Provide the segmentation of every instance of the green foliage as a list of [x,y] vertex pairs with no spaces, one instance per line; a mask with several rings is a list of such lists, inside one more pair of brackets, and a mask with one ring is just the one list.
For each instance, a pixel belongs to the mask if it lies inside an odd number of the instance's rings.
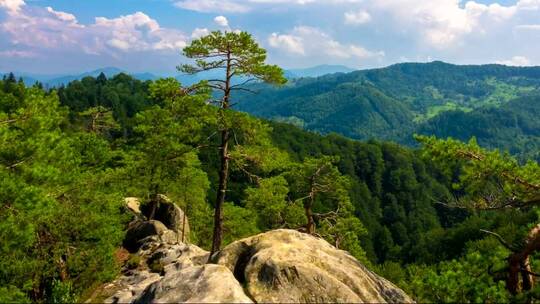
[[155,101],[155,105],[135,115],[136,125],[133,130],[138,138],[136,148],[132,152],[132,169],[133,175],[139,177],[132,185],[137,196],[149,198],[174,188],[179,180],[184,181],[182,186],[185,190],[190,187],[206,187],[206,183],[199,183],[200,179],[193,180],[199,184],[185,184],[191,182],[188,177],[179,176],[179,173],[192,174],[198,174],[192,170],[181,170],[185,168],[196,168],[200,166],[197,156],[197,147],[203,140],[203,134],[202,130],[213,123],[212,109],[203,105],[208,96],[206,91],[197,91],[191,94],[183,90],[178,82],[173,79],[161,79],[150,86],[150,94]]
[[76,303],[77,299],[74,294],[73,287],[71,282],[62,282],[55,279],[52,284],[51,293],[50,298],[49,296],[48,302],[56,304],[69,303]]
[[[106,187],[114,170],[109,167],[113,165],[112,154],[106,140],[89,133],[66,133],[60,128],[66,120],[67,111],[59,107],[58,98],[54,92],[48,94],[37,88],[28,88],[2,83],[0,94],[0,178],[2,182],[0,189],[0,237],[3,241],[0,247],[0,286],[16,286],[35,302],[46,296],[45,286],[52,286],[54,278],[63,277],[66,285],[75,293],[80,292],[96,281],[108,280],[116,275],[117,268],[112,252],[123,237],[122,231],[124,219],[119,212],[121,199],[113,189]],[[76,283],[68,284],[76,277]]]
[[119,124],[121,128],[121,133],[115,135],[126,135],[131,131],[132,125],[132,119],[136,114],[150,105],[150,100],[148,97],[148,86],[150,82],[143,82],[123,73],[121,73],[109,79],[104,76],[99,78],[87,77],[72,82],[65,87],[59,87],[58,92],[60,103],[70,109],[70,120],[74,122],[78,119],[78,113],[84,112],[92,108],[103,107],[111,110],[113,117]]
[[0,302],[3,303],[31,303],[31,302],[27,297],[24,292],[22,292],[19,288],[9,285],[11,286],[4,287],[0,287]]
[[[307,133],[289,125],[273,123],[273,140],[279,148],[289,152],[292,160],[299,163],[308,158],[320,158],[325,155],[339,158],[336,165],[342,175],[346,176],[348,180],[346,187],[354,216],[359,219],[367,231],[367,235],[359,234],[361,245],[370,261],[382,263],[390,259],[405,262],[423,261],[431,256],[443,255],[447,250],[443,248],[437,252],[426,248],[429,236],[428,232],[434,229],[441,229],[439,214],[433,203],[434,197],[444,199],[450,196],[447,186],[436,180],[439,171],[410,151],[393,144],[372,142],[364,143],[352,141],[336,135],[331,135],[324,137],[315,134]],[[325,213],[335,208],[335,200],[331,199],[327,202],[324,198],[324,205],[317,206],[318,213]],[[449,219],[451,225],[463,219]]]
[[418,134],[434,135],[440,138],[446,138],[451,137],[458,140],[467,141],[472,137],[476,137],[478,144],[484,147],[496,148],[504,151],[508,151],[522,162],[528,159],[540,161],[540,123],[536,117],[540,116],[539,95],[532,95],[510,101],[498,107],[480,108],[470,112],[454,111],[445,112],[422,124],[417,129]]
[[486,151],[479,146],[474,138],[468,143],[463,143],[452,139],[440,140],[434,137],[417,136],[424,148],[424,155],[440,166],[442,170],[449,172],[453,170],[459,170],[459,180],[453,184],[454,189],[461,190],[464,194],[458,203],[476,209],[493,209],[509,207],[523,207],[529,204],[533,204],[540,199],[540,165],[536,162],[530,161],[521,166],[516,159],[507,154],[501,154],[498,150]]
[[464,257],[458,260],[447,261],[431,267],[410,265],[407,269],[407,290],[420,302],[469,303],[494,303],[509,302],[511,298],[505,287],[505,282],[501,276],[497,281],[490,272],[504,270],[506,257],[509,253],[492,239],[471,244],[471,245]]
[[[183,49],[183,55],[189,58],[195,59],[195,65],[184,64],[178,68],[182,71],[191,74],[206,70],[226,67],[227,63],[233,63],[232,69],[227,72],[231,75],[253,77],[266,83],[277,84],[283,84],[287,81],[283,75],[283,71],[278,66],[265,64],[266,56],[266,51],[258,45],[250,34],[246,32],[227,32],[215,31],[210,34],[194,40],[188,46]],[[227,58],[227,53],[233,55]]]
[[246,190],[245,197],[245,204],[247,209],[253,210],[257,210],[257,226],[263,229],[292,228],[300,227],[305,221],[303,207],[297,203],[288,201],[289,188],[286,179],[281,175],[264,179],[260,181],[258,187],[251,187]]
[[240,207],[235,205],[231,203],[226,203],[224,206],[224,228],[225,236],[223,240],[224,244],[228,244],[235,240],[243,238],[254,235],[261,232],[257,226],[257,220],[256,211]]

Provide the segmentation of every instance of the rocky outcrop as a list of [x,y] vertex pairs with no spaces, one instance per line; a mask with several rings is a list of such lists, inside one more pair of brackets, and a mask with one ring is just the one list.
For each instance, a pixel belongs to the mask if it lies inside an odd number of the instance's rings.
[[132,252],[136,252],[145,241],[145,238],[151,236],[158,236],[160,241],[169,244],[185,243],[189,242],[189,233],[190,231],[189,222],[183,210],[163,195],[158,195],[154,200],[147,204],[141,206],[139,199],[131,197],[125,199],[125,206],[135,217],[133,221],[129,224],[123,244],[125,248]]
[[125,204],[128,209],[129,210],[137,216],[139,216],[142,214],[140,208],[140,202],[138,198],[134,197],[129,197],[125,198]]
[[141,296],[141,295],[150,284],[160,280],[160,275],[156,273],[152,273],[145,270],[140,271],[135,271],[127,273],[112,283],[105,286],[102,293],[106,293],[108,292],[112,294],[104,303],[131,303],[135,299]]
[[182,302],[199,303],[253,303],[250,298],[246,296],[240,284],[226,267],[220,265],[206,264],[207,265],[194,266],[174,271],[167,272],[165,276],[159,281],[150,285],[133,303],[178,303]]
[[[104,292],[100,297],[105,298],[107,303],[176,303],[180,302],[213,303],[316,303],[337,302],[358,303],[365,302],[374,303],[389,302],[402,303],[413,302],[405,293],[390,282],[370,271],[347,252],[337,249],[322,239],[293,230],[275,230],[237,241],[227,246],[213,256],[209,265],[209,253],[195,245],[179,242],[175,239],[169,239],[167,235],[179,235],[158,220],[144,221],[139,219],[132,223],[126,237],[136,250],[136,259],[127,266],[124,275],[103,288]],[[174,213],[160,218],[176,218],[184,213],[178,213],[175,208],[167,208],[165,212]]]
[[252,303],[251,299],[245,294],[241,285],[235,278],[233,274],[227,267],[213,264],[207,264],[209,253],[194,245],[188,244],[168,244],[163,242],[158,235],[153,235],[138,241],[143,243],[137,254],[141,261],[137,270],[129,270],[122,276],[107,286],[109,293],[106,303],[177,303],[181,302],[204,303]]
[[124,239],[123,246],[131,252],[136,252],[144,243],[146,238],[151,236],[155,236],[159,237],[159,240],[165,243],[174,243],[177,239],[177,234],[170,230],[162,223],[158,221],[152,220],[148,221],[138,220],[133,220],[129,225]]
[[190,227],[189,222],[182,209],[175,204],[168,198],[164,195],[158,195],[155,199],[141,207],[142,214],[148,219],[156,220],[161,222],[170,230],[174,231],[178,236],[178,242],[189,242]]
[[246,293],[256,302],[263,303],[322,303],[335,302],[358,303],[370,303],[393,302],[398,303],[413,302],[411,298],[393,284],[369,270],[346,251],[339,250],[322,239],[301,232],[290,230],[275,230],[235,242],[226,247],[214,257],[213,261],[220,265],[224,265],[232,271],[239,282],[245,286]]

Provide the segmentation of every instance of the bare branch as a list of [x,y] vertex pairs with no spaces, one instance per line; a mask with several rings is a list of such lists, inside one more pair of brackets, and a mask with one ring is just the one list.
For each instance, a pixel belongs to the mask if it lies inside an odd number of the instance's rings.
[[210,79],[206,81],[211,82],[215,82],[224,83],[225,85],[226,81],[225,80],[217,79]]
[[231,86],[231,89],[241,87],[251,82],[258,80],[257,78],[250,78],[248,79],[243,82],[242,83]]
[[480,230],[480,231],[491,235],[496,237],[503,246],[509,250],[513,252],[515,251],[512,247],[512,246],[507,243],[499,234],[487,230],[481,229]]
[[0,121],[0,125],[8,124],[13,123],[18,121],[18,119],[10,119],[8,120]]
[[259,91],[255,91],[250,89],[238,87],[234,88],[232,88],[229,90],[234,91],[243,91],[248,92],[253,94],[257,94],[258,92]]

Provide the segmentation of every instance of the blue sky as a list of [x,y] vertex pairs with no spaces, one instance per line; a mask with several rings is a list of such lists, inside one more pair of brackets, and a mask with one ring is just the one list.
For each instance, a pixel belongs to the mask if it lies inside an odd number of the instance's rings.
[[0,71],[15,71],[46,74],[75,73],[112,65],[133,72],[174,73],[174,67],[185,60],[180,56],[181,50],[189,41],[211,30],[245,30],[252,33],[260,44],[268,50],[269,61],[287,68],[299,68],[322,64],[341,64],[360,69],[384,66],[399,62],[440,60],[462,64],[497,63],[512,65],[540,65],[540,0],[461,1],[457,0],[0,0]]

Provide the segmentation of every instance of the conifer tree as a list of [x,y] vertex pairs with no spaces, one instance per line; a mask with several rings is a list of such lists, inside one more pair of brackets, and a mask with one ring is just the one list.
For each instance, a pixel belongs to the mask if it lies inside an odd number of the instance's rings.
[[215,31],[208,35],[192,41],[183,51],[185,57],[196,60],[194,64],[184,64],[178,69],[189,74],[194,74],[205,71],[216,70],[223,70],[223,77],[215,79],[209,79],[203,84],[220,93],[222,97],[215,102],[219,108],[218,116],[219,120],[219,132],[221,136],[219,145],[220,163],[218,191],[215,203],[214,229],[211,254],[220,249],[223,237],[223,207],[226,198],[227,184],[229,178],[230,144],[233,134],[231,127],[231,123],[227,118],[227,114],[234,104],[232,98],[234,92],[251,90],[245,86],[252,82],[264,82],[274,84],[284,84],[286,80],[283,75],[282,69],[277,66],[265,64],[266,51],[260,47],[248,32],[227,32]]

